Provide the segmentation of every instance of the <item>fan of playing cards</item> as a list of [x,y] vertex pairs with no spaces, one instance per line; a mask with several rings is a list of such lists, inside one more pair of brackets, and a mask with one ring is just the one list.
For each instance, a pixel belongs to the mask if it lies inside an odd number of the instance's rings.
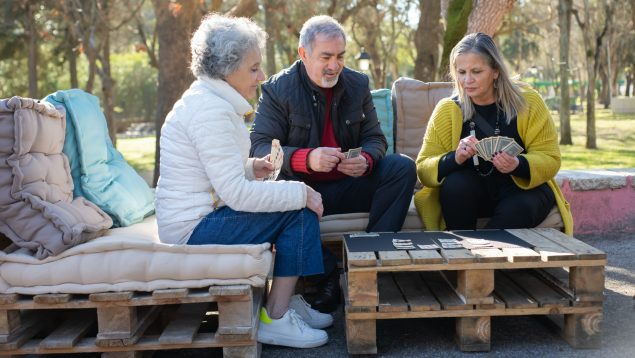
[[268,175],[267,180],[276,180],[280,172],[283,163],[284,155],[282,148],[278,139],[273,139],[271,148],[270,161],[274,166],[274,170]]
[[354,158],[360,156],[362,148],[360,147],[356,148],[353,148],[344,153],[346,159]]
[[494,136],[485,138],[479,141],[475,146],[477,153],[477,155],[488,161],[491,161],[494,154],[500,152],[505,152],[512,156],[516,156],[521,153],[522,153],[523,149],[520,145],[517,144],[513,138],[502,136]]

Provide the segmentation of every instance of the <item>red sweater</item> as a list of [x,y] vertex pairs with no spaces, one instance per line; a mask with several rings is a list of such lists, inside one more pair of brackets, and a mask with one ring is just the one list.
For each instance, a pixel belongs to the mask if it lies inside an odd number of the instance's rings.
[[[308,181],[329,181],[342,179],[348,176],[334,168],[329,172],[314,172],[307,167],[309,153],[315,148],[303,148],[295,151],[291,158],[291,167],[294,172],[296,172],[308,174]],[[336,148],[340,147],[337,142],[334,132],[330,109],[332,104],[333,92],[333,88],[321,88],[326,97],[326,106],[324,126],[322,136],[320,143],[320,147],[331,147]],[[370,169],[372,166],[372,157],[363,151],[361,154],[365,157]],[[371,171],[368,169],[367,173]]]

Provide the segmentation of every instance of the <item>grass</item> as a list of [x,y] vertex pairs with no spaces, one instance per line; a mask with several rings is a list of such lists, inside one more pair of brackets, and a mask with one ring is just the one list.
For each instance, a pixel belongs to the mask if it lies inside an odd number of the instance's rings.
[[[585,148],[586,138],[586,113],[571,114],[571,124],[573,145],[561,146],[562,158],[561,169],[586,169],[635,168],[635,114],[627,115],[614,115],[611,110],[603,109],[596,109],[596,132],[598,149],[590,150]],[[128,162],[138,171],[153,171],[154,165],[155,137],[144,137],[142,138],[117,139],[117,147],[122,153]],[[553,112],[552,115],[557,127],[559,126],[558,112]]]
[[[584,169],[617,168],[635,168],[635,114],[625,115],[614,115],[610,109],[596,109],[596,142],[598,149],[590,150],[585,148],[586,140],[586,113],[578,113],[571,116],[571,124],[573,145],[561,145],[562,161],[561,169]],[[551,113],[559,128],[559,117],[557,112]]]

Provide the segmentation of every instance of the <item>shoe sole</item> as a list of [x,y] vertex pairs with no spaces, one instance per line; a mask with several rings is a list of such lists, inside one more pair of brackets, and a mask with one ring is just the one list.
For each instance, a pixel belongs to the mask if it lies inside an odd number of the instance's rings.
[[318,329],[324,329],[329,327],[333,325],[333,320],[329,321],[331,322],[324,322],[319,324],[316,322],[312,322],[310,323],[306,321],[304,322],[307,323],[311,328]]
[[302,340],[301,341],[290,339],[287,337],[278,337],[262,335],[259,332],[257,339],[258,342],[265,344],[283,346],[295,348],[313,348],[321,346],[328,342],[328,337],[321,339],[312,341]]

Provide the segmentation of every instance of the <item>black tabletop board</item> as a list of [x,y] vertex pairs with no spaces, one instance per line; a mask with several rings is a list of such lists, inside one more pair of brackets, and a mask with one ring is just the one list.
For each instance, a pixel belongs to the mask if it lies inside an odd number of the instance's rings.
[[534,246],[512,234],[504,230],[456,230],[458,231],[451,231],[456,235],[463,238],[483,239],[489,241],[497,248],[512,248],[523,247],[532,249]]
[[457,237],[448,232],[400,232],[398,233],[370,233],[366,235],[378,235],[376,236],[367,236],[355,237],[355,234],[344,236],[349,252],[389,251],[404,251],[394,248],[392,240],[395,239],[406,240],[410,239],[414,245],[422,245],[439,244],[439,242],[434,240],[439,238],[450,239],[457,239]]
[[348,248],[349,252],[393,251],[405,251],[394,247],[392,239],[407,240],[411,240],[416,250],[420,250],[416,245],[425,245],[436,244],[440,246],[438,239],[455,239],[460,242],[463,238],[471,238],[489,240],[495,248],[511,247],[520,247],[533,248],[533,246],[510,233],[503,230],[479,230],[477,231],[464,231],[442,232],[409,232],[387,233],[364,233],[344,235],[344,239]]

